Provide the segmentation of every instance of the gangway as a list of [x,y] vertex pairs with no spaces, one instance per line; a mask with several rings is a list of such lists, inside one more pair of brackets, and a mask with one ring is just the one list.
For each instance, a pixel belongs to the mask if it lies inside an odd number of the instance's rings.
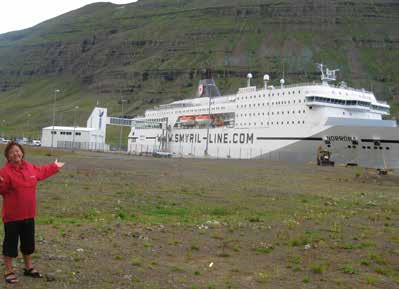
[[116,117],[108,117],[108,122],[106,123],[110,125],[121,126],[131,127],[142,128],[165,128],[166,126],[166,121],[154,121],[143,119],[138,118],[132,119]]
[[127,126],[130,127],[134,126],[133,124],[134,120],[132,119],[125,118],[113,117],[108,117],[109,121],[108,122],[109,125],[123,126]]

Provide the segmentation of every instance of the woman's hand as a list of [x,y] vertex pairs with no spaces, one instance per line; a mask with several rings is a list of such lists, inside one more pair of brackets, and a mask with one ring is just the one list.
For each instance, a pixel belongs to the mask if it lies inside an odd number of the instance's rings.
[[58,168],[62,168],[65,164],[64,162],[58,162],[58,160],[57,158],[54,162],[57,166]]

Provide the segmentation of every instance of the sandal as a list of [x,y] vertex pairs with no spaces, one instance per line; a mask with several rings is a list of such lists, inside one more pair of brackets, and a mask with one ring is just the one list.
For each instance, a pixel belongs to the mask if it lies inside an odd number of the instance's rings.
[[5,281],[10,284],[14,284],[18,282],[18,280],[16,274],[14,272],[10,272],[10,273],[4,275]]
[[25,276],[29,276],[33,278],[43,278],[43,275],[41,274],[32,267],[33,268],[28,269],[24,268],[24,274]]

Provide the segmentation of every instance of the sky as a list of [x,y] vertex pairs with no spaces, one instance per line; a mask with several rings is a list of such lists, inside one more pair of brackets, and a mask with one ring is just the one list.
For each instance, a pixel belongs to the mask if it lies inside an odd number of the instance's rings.
[[104,1],[98,0],[97,1],[93,0],[1,0],[0,5],[0,34],[12,31],[28,28],[47,20],[68,12],[79,8],[91,3],[100,2],[111,2],[115,4],[124,4],[134,2],[137,0],[129,0],[125,1],[115,0]]

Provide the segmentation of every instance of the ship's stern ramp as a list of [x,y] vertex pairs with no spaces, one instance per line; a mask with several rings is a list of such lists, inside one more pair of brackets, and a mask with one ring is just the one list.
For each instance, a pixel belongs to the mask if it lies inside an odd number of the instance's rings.
[[[378,121],[370,120],[329,118],[325,124],[329,126],[324,130],[309,137],[299,138],[291,137],[290,140],[295,142],[260,156],[260,158],[301,162],[316,162],[317,150],[321,147],[331,152],[331,158],[337,164],[348,165],[346,164],[356,165],[373,168],[394,169],[399,169],[399,129],[394,121]],[[263,141],[273,142],[278,139],[264,138]]]
[[142,119],[132,119],[131,126],[131,131],[128,136],[128,149],[129,153],[142,155],[145,154],[153,154],[156,152],[164,151],[168,151],[167,138],[168,133],[167,120],[161,121],[149,120],[144,118]]

